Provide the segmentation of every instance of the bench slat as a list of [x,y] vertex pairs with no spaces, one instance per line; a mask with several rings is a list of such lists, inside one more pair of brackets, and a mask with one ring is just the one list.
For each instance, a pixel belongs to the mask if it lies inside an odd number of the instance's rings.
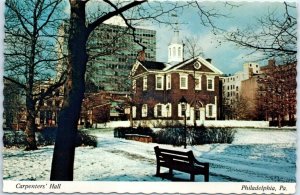
[[163,153],[168,153],[182,155],[188,155],[188,152],[178,151],[166,149],[159,148],[159,151]]
[[160,156],[162,160],[179,160],[184,161],[188,163],[190,162],[188,161],[190,161],[188,156],[180,156],[167,153],[160,153],[159,156]]

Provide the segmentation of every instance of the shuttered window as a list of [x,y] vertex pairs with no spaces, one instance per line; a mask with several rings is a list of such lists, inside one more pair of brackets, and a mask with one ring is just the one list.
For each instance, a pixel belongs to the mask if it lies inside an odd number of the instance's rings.
[[163,76],[159,75],[156,75],[156,90],[163,90]]
[[143,79],[143,91],[146,91],[147,89],[147,76],[144,76]]
[[147,117],[148,111],[148,109],[147,104],[143,104],[142,109],[142,117]]

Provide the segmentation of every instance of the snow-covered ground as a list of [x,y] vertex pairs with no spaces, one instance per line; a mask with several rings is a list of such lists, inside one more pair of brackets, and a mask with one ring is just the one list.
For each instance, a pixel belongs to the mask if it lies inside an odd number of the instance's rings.
[[[295,182],[296,164],[296,131],[290,130],[268,130],[240,129],[236,134],[233,144],[211,144],[199,146],[188,146],[187,150],[192,150],[199,161],[210,162],[210,181],[219,182],[282,182]],[[154,176],[156,169],[156,164],[154,150],[155,143],[145,143],[115,138],[111,129],[98,129],[89,131],[98,137],[98,145],[96,148],[88,147],[80,147],[76,149],[74,179],[80,181],[168,181]],[[53,150],[53,146],[43,147],[36,151],[27,152],[16,149],[3,148],[3,180],[49,180],[51,162]],[[175,177],[184,178],[188,179],[190,175],[175,171]],[[165,145],[160,145],[160,147],[178,150],[185,150],[181,147],[176,147]],[[196,181],[203,181],[203,176],[196,176]],[[168,169],[162,169],[164,172]]]

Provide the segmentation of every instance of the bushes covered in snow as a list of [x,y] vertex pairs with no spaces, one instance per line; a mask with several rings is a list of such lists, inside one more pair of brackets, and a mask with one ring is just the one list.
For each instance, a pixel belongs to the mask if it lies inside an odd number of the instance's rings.
[[136,128],[126,127],[119,127],[114,129],[114,137],[121,138],[125,138],[125,134],[137,134],[151,136],[153,137],[154,135],[154,133],[152,129],[148,127],[142,127],[140,126]]
[[21,147],[25,147],[26,142],[26,138],[24,132],[25,131],[4,131],[3,138],[3,145],[6,147],[10,147],[14,146]]
[[234,129],[226,127],[208,127],[200,126],[195,128],[193,127],[188,128],[188,139],[188,143],[192,145],[210,144],[215,143],[232,143],[234,139],[235,132],[236,132]]
[[[149,127],[139,127],[135,128],[127,127],[120,127],[114,129],[114,137],[125,138],[125,134],[135,134],[151,136],[156,143],[164,144],[168,144],[176,146],[180,146],[183,145],[185,137],[185,130],[183,126],[177,126],[175,127],[167,127],[155,132]],[[196,145],[216,143],[232,143],[234,138],[235,130],[231,128],[223,127],[210,127],[198,126],[196,127],[187,127],[187,131],[186,134],[187,138],[187,143],[191,145]]]
[[[12,146],[19,147],[25,147],[26,145],[26,136],[24,131],[4,131],[3,139],[3,143],[5,147],[14,147]],[[36,132],[36,136],[37,144],[38,146],[53,145],[54,145],[56,136],[57,128],[53,127],[46,127],[40,132]],[[96,147],[97,145],[97,141],[95,136],[91,136],[86,132],[82,130],[79,130],[76,139],[76,146],[92,146]]]
[[169,144],[175,146],[179,146],[183,145],[184,141],[184,127],[170,127],[166,128],[156,132],[155,138],[155,142],[162,144]]

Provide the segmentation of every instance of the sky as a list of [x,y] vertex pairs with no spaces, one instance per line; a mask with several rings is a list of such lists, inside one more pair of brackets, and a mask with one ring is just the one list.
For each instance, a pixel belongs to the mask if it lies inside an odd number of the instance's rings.
[[[179,24],[180,34],[183,40],[190,37],[196,37],[201,48],[202,48],[204,55],[203,57],[212,59],[212,64],[221,70],[224,74],[233,74],[238,71],[242,70],[242,65],[247,62],[254,62],[262,55],[259,53],[249,56],[250,50],[242,49],[237,47],[231,43],[222,41],[220,34],[214,35],[210,27],[204,27],[201,23],[196,9],[189,9],[183,11],[177,18]],[[250,2],[234,2],[234,4],[240,6],[232,8],[224,5],[224,2],[211,2],[205,2],[205,6],[210,9],[213,8],[219,10],[219,12],[228,16],[226,17],[219,17],[214,21],[217,27],[219,27],[228,31],[235,28],[239,28],[243,29],[250,25],[255,25],[258,18],[268,14],[269,11],[275,11],[279,13],[284,9],[283,2],[265,2],[259,1],[248,3]],[[157,61],[167,62],[167,47],[172,37],[173,31],[172,27],[168,26],[154,24],[147,27],[149,29],[153,29],[157,31]],[[267,64],[267,60],[258,62],[262,66]],[[221,39],[221,45],[219,43]]]
[[[219,35],[214,35],[210,27],[204,27],[201,23],[196,8],[192,8],[188,9],[185,9],[179,13],[177,18],[173,20],[178,20],[181,38],[183,39],[191,37],[197,37],[199,45],[203,50],[204,58],[212,58],[212,64],[221,70],[224,74],[233,74],[238,71],[242,70],[243,63],[249,62],[253,62],[258,58],[255,56],[261,56],[260,52],[255,55],[247,56],[250,51],[236,47],[231,43],[222,41],[220,45],[219,43],[222,37]],[[283,1],[257,1],[253,2],[241,1],[234,1],[233,4],[240,6],[231,8],[230,6],[225,6],[225,1],[201,1],[201,6],[205,6],[205,9],[216,9],[220,13],[225,15],[228,17],[219,17],[214,20],[214,24],[219,27],[228,31],[229,29],[239,28],[243,29],[248,25],[256,24],[256,20],[271,11],[281,12],[284,8]],[[146,23],[146,26],[142,26],[142,28],[156,30],[157,34],[157,56],[156,60],[162,62],[167,62],[167,48],[173,34],[174,29],[169,25],[160,25],[156,23]],[[90,0],[91,7],[95,7],[96,10],[100,4],[98,0]],[[266,65],[268,61],[259,62],[261,66]],[[65,12],[69,12],[69,7],[67,2]],[[167,1],[160,1],[162,5]]]

